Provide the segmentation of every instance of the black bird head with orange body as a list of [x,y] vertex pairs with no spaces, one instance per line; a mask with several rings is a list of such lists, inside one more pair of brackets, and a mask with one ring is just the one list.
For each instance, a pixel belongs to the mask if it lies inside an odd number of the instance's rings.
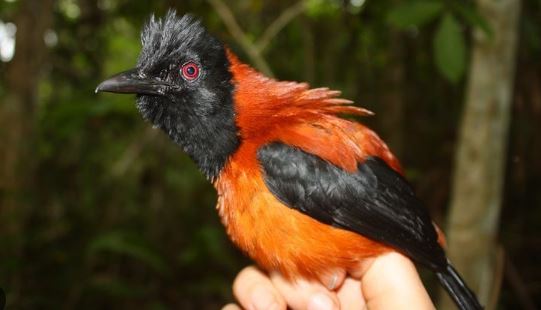
[[338,114],[368,115],[368,111],[351,105],[350,101],[338,98],[339,93],[325,88],[310,89],[307,83],[283,82],[269,79],[242,63],[190,16],[178,17],[170,11],[163,20],[151,19],[142,32],[143,48],[135,69],[120,74],[100,84],[96,90],[137,94],[137,106],[143,117],[164,131],[190,155],[208,177],[214,179],[219,198],[218,209],[229,234],[238,246],[267,270],[277,270],[291,279],[298,277],[317,280],[331,272],[357,270],[360,260],[396,250],[435,272],[440,282],[461,309],[482,309],[476,297],[447,259],[442,246],[443,238],[401,172],[400,164],[385,144],[373,131],[358,123],[340,118]]

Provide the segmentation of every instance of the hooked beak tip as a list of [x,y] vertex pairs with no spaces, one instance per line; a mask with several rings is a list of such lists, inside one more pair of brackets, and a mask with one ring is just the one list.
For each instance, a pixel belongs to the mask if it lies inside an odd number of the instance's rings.
[[106,80],[100,83],[95,89],[95,93],[102,92],[113,92],[119,88],[119,86],[118,79],[114,78],[111,79],[107,80]]

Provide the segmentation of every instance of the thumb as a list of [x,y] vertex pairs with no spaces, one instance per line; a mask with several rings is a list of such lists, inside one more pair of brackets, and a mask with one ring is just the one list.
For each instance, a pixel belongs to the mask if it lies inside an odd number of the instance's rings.
[[368,309],[436,309],[422,283],[414,264],[405,256],[396,252],[390,252],[364,261],[363,262],[360,269],[352,275],[361,279],[361,287]]

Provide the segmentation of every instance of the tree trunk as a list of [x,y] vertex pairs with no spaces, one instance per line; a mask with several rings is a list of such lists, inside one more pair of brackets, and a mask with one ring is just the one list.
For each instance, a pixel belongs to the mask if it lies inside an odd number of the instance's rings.
[[[497,236],[505,171],[505,164],[514,77],[520,0],[477,0],[478,11],[492,27],[494,36],[490,37],[475,28],[473,35],[473,51],[469,79],[466,92],[466,99],[455,161],[455,170],[448,227],[448,254],[451,260],[464,277],[469,286],[477,293],[480,300],[488,309],[493,309],[496,304],[499,286],[498,275],[502,270],[497,265]],[[447,298],[442,303],[441,309],[455,309]]]
[[[34,156],[32,151],[34,138],[34,127],[38,85],[40,73],[46,51],[44,40],[44,33],[51,25],[54,0],[28,0],[21,3],[14,21],[17,28],[15,54],[11,62],[6,65],[6,76],[2,78],[6,86],[6,95],[0,103],[0,239],[4,258],[15,258],[21,255],[23,232],[26,215],[30,206],[29,201],[32,197],[31,185],[32,181]],[[16,291],[17,284],[11,283],[10,290],[12,294]]]

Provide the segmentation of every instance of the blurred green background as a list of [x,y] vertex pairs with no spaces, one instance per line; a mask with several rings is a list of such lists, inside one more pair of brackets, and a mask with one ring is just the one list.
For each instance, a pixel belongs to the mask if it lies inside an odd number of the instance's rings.
[[[473,1],[326,0],[288,1],[241,0],[237,1],[19,0],[0,0],[0,196],[0,286],[6,291],[9,309],[82,309],[113,308],[176,309],[216,309],[232,299],[230,286],[236,273],[250,262],[231,245],[215,211],[216,193],[184,153],[137,114],[132,96],[96,95],[93,88],[105,77],[134,66],[140,48],[139,31],[152,12],[162,16],[168,8],[197,15],[211,32],[228,44],[243,60],[283,80],[307,81],[314,86],[326,86],[343,91],[343,96],[375,112],[377,116],[361,120],[378,131],[406,166],[406,173],[437,223],[445,227],[458,134],[470,67],[473,28],[490,37],[495,31],[479,13]],[[502,215],[497,237],[507,258],[499,301],[500,309],[535,308],[535,303],[541,304],[541,192],[541,0],[524,0],[519,21],[514,88],[505,168]],[[218,10],[224,3],[240,25],[240,34],[230,32]]]

